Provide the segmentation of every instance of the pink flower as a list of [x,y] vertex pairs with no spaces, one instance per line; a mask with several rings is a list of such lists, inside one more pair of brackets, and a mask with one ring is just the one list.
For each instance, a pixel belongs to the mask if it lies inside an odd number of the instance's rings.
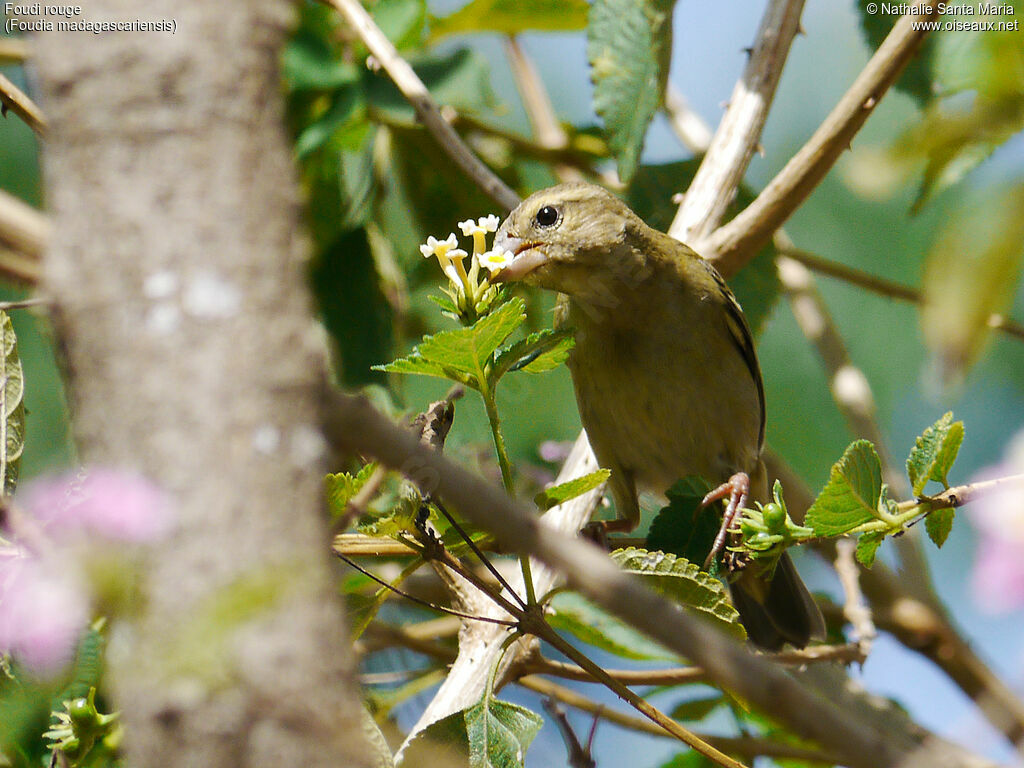
[[72,660],[78,638],[88,619],[88,598],[78,587],[70,569],[63,563],[46,563],[40,559],[23,556],[0,557],[0,650],[10,653],[35,674],[48,678],[58,672]]
[[[981,534],[972,580],[974,592],[982,607],[992,612],[1007,612],[1024,606],[1024,559],[1020,556],[1024,548],[1024,491],[1019,483],[1012,483],[981,497],[975,505],[971,519]],[[1024,430],[1015,436],[1008,447],[1004,461],[980,474],[974,481],[986,480],[1024,473]]]
[[17,502],[54,537],[62,538],[75,530],[82,530],[100,537],[117,541],[140,542],[152,541],[167,532],[169,525],[169,505],[164,494],[149,481],[139,475],[112,469],[100,468],[85,470],[55,478],[42,478],[29,483],[18,496]]

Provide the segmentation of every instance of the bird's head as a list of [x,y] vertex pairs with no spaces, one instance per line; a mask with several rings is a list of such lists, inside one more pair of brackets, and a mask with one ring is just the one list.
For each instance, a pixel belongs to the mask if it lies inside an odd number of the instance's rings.
[[620,199],[599,186],[583,183],[569,183],[542,190],[530,196],[508,215],[497,232],[493,245],[514,253],[514,260],[497,275],[498,281],[519,281],[562,292],[583,300],[596,292],[605,294],[625,279],[633,282],[645,271],[643,249],[637,247],[637,239],[648,228]]

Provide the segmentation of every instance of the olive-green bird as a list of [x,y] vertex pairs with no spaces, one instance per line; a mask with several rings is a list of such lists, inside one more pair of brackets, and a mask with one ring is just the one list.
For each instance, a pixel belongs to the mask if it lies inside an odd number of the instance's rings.
[[[621,519],[610,523],[609,530],[631,530],[640,522],[637,486],[662,492],[683,476],[696,475],[724,484],[705,499],[705,503],[728,496],[733,512],[743,507],[748,493],[766,502],[766,481],[761,457],[765,426],[765,406],[762,379],[750,331],[739,304],[716,269],[687,246],[645,224],[626,204],[599,186],[574,182],[539,191],[522,202],[499,227],[494,244],[516,255],[497,279],[522,282],[561,292],[567,297],[566,323],[575,330],[576,343],[568,361],[584,426],[599,463],[612,471],[609,487]],[[732,597],[752,641],[769,650],[789,642],[799,647],[824,634],[824,619],[786,554],[769,578],[748,568],[730,585]]]

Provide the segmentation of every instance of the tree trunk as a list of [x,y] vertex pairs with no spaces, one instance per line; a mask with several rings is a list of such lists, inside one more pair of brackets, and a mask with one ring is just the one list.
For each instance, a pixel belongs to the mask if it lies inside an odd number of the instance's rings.
[[145,603],[130,631],[115,630],[110,657],[115,703],[123,711],[128,765],[139,766],[368,766],[344,620],[330,580],[327,530],[321,514],[323,446],[318,427],[318,387],[324,374],[321,346],[310,316],[299,251],[296,187],[284,125],[277,59],[290,16],[285,0],[151,3],[98,0],[86,4],[81,19],[94,21],[175,20],[175,32],[41,33],[35,39],[41,97],[53,127],[45,151],[46,188],[54,226],[45,266],[45,284],[57,302],[55,326],[65,350],[74,426],[83,462],[138,470],[171,494],[178,519],[174,534],[156,546],[145,570]]

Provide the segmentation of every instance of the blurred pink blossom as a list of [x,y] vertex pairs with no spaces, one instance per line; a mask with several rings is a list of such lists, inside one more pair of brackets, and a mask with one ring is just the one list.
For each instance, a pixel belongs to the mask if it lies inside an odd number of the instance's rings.
[[91,598],[80,566],[95,550],[95,545],[104,541],[141,543],[152,541],[170,529],[170,507],[166,495],[140,475],[101,467],[53,478],[41,478],[27,483],[14,500],[25,519],[24,542],[31,541],[31,552],[18,542],[19,530],[13,530],[14,544],[8,544],[0,538],[0,652],[9,652],[35,673],[47,677],[57,672],[72,659],[79,635],[89,619]]
[[37,675],[48,677],[60,671],[73,657],[78,637],[88,621],[88,598],[80,588],[71,568],[65,563],[49,563],[30,556],[0,557],[0,649],[11,654]]
[[97,468],[56,477],[47,477],[28,482],[16,500],[24,510],[45,527],[50,535],[59,538],[81,529],[96,536],[117,541],[140,542],[152,541],[165,533],[170,525],[169,508],[165,495],[148,480],[136,474],[114,469]]
[[[994,613],[1009,611],[1024,607],[1024,516],[1024,491],[1019,483],[1007,485],[981,497],[974,505],[970,518],[981,534],[972,578],[974,592],[982,608]],[[975,482],[1024,473],[1024,429],[1011,440],[1002,462],[987,469],[974,478]]]

